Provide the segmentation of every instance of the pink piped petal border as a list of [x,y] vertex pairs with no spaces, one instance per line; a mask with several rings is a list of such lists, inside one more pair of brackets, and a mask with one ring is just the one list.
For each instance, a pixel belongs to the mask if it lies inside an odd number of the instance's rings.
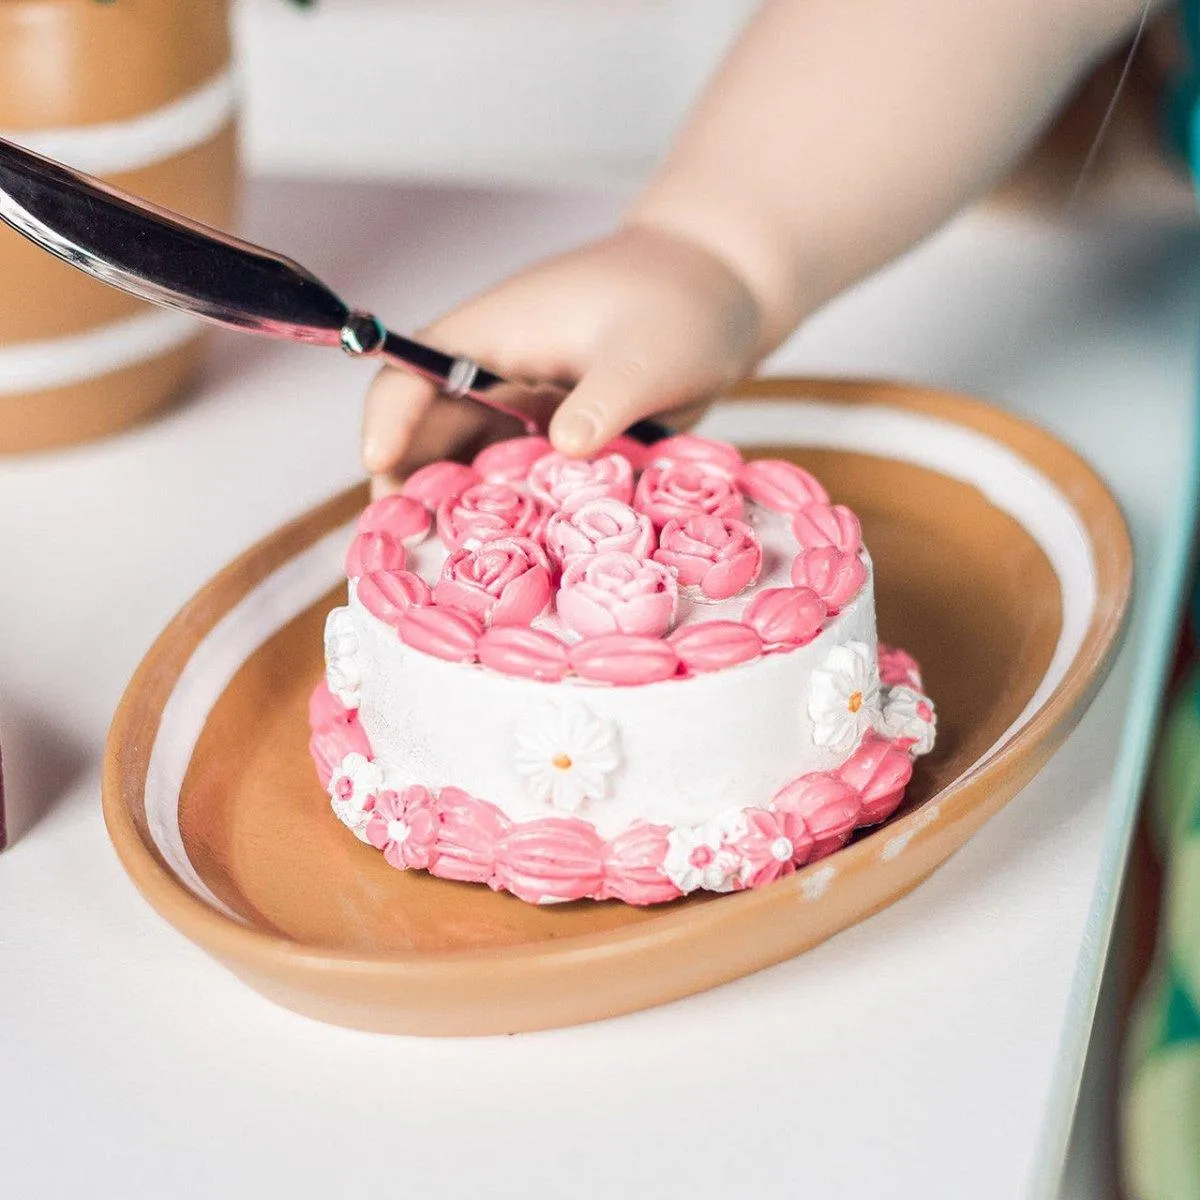
[[[608,841],[588,822],[568,815],[513,823],[497,806],[451,786],[436,792],[413,786],[401,793],[382,791],[373,802],[365,836],[397,869],[424,869],[441,878],[485,884],[536,904],[613,899],[639,906],[669,902],[693,891],[701,871],[673,871],[678,842],[710,858],[718,854],[729,870],[728,891],[762,887],[845,846],[856,830],[885,822],[901,804],[913,770],[912,748],[871,731],[836,771],[812,773],[787,784],[764,807],[749,807],[688,829],[638,822]],[[424,610],[418,620],[432,616],[437,652],[457,657],[492,644],[517,673],[563,669],[558,653],[530,631],[494,630],[480,637],[476,626],[459,627],[458,614]],[[355,711],[345,708],[322,681],[310,699],[311,751],[322,785],[327,788],[347,755],[373,756]],[[881,645],[878,652],[885,685],[909,687],[921,678],[918,665],[907,653]],[[703,639],[694,647],[694,669],[703,669],[712,656],[719,665],[743,655],[737,638],[719,629],[710,642]],[[610,674],[621,675],[622,640],[619,634],[599,657],[619,664]],[[707,831],[720,828],[722,840],[715,852]],[[657,645],[674,659],[676,654],[665,643],[631,638]]]

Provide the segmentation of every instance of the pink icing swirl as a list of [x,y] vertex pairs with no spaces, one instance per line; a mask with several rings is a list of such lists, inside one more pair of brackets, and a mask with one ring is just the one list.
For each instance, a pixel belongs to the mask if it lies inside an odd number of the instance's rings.
[[808,588],[767,588],[757,595],[747,608],[743,616],[745,623],[754,630],[768,647],[795,647],[811,641],[821,629],[826,616],[826,605],[816,593]]
[[650,463],[659,466],[671,464],[696,463],[731,480],[735,479],[745,462],[740,452],[731,444],[687,433],[660,440],[649,448],[647,456]]
[[363,576],[384,571],[403,571],[407,564],[407,554],[403,543],[388,532],[368,531],[357,534],[348,551],[345,562],[345,571],[349,579],[357,579]]
[[622,502],[608,498],[602,498],[574,507],[569,511],[559,510],[550,514],[545,531],[545,546],[552,559],[561,567],[569,558],[579,555],[591,555],[611,551],[621,551],[643,559],[649,557],[656,546],[654,529],[648,517]]
[[669,521],[699,514],[740,520],[744,514],[742,496],[728,477],[704,463],[693,461],[683,461],[652,465],[644,471],[638,483],[634,498],[634,507],[649,516],[657,528],[663,526]]
[[417,575],[408,571],[380,571],[361,577],[356,584],[356,593],[359,601],[367,611],[389,626],[396,628],[405,614],[415,606],[426,606],[432,603],[432,594],[427,584]]
[[620,455],[628,461],[635,472],[640,472],[649,463],[649,447],[633,438],[627,435],[619,435],[601,449],[595,457],[602,457],[614,454]]
[[410,548],[418,544],[428,535],[431,524],[430,512],[421,501],[402,494],[393,494],[377,500],[366,507],[357,522],[358,533],[386,533]]
[[458,788],[446,787],[441,790],[438,799],[440,822],[436,858],[433,869],[440,877],[463,882],[484,883],[494,887],[497,846],[513,824],[500,809],[486,801],[477,799]]
[[530,436],[513,438],[495,443],[482,450],[475,458],[472,465],[479,476],[487,482],[523,486],[531,467],[536,461],[552,451],[551,443],[545,437]]
[[641,685],[673,678],[679,665],[678,657],[668,644],[656,638],[623,634],[612,634],[585,640],[570,649],[570,662],[575,672],[585,678],[625,686]]
[[609,551],[588,556],[574,557],[567,562],[557,597],[557,613],[566,628],[586,638],[618,633],[657,637],[665,633],[674,619],[677,602],[677,585],[671,572],[665,567],[620,551]]
[[383,853],[386,861],[398,869],[428,869],[434,861],[440,824],[437,810],[427,788],[414,786],[399,792],[390,789],[379,792],[366,827],[367,840]]
[[437,529],[443,544],[451,551],[474,547],[485,541],[505,536],[530,537],[537,528],[541,515],[538,506],[529,496],[509,485],[500,483],[479,483],[468,488],[456,497],[445,500],[437,509]]
[[474,616],[484,625],[528,625],[548,608],[552,592],[549,562],[541,547],[529,538],[505,537],[484,542],[476,548],[456,551],[447,558],[440,578],[433,589],[434,604],[446,609],[454,609]]
[[801,551],[794,560],[791,574],[793,583],[798,587],[811,589],[824,601],[831,615],[835,614],[855,597],[866,583],[867,575],[865,567],[857,555],[847,554],[832,547],[821,547]]
[[748,831],[733,844],[742,861],[739,884],[743,888],[763,887],[792,872],[807,860],[813,849],[813,839],[802,816],[791,809],[776,811],[761,809],[747,809],[744,814]]
[[667,640],[683,665],[690,672],[699,673],[715,671],[752,660],[762,653],[764,643],[752,627],[732,621],[710,621],[682,628],[674,632]]
[[577,819],[548,817],[519,823],[510,828],[497,845],[495,875],[497,884],[522,899],[534,903],[562,902],[581,899],[599,891],[604,878],[604,842],[591,825]]
[[468,663],[475,661],[478,641],[482,631],[482,623],[471,614],[448,608],[428,607],[412,607],[399,620],[397,631],[404,643],[431,656],[453,662]]
[[673,900],[679,896],[679,890],[663,872],[662,867],[668,848],[669,827],[640,821],[609,842],[606,848],[605,879],[602,896],[637,905],[649,905]]
[[761,543],[752,528],[739,520],[714,516],[694,515],[668,520],[662,528],[654,559],[673,570],[681,587],[697,589],[703,599],[714,601],[731,598],[757,581],[762,568],[763,554]]
[[575,459],[553,452],[540,457],[530,469],[527,483],[530,493],[549,509],[574,509],[592,501],[607,498],[629,504],[633,491],[633,470],[629,460],[618,454],[608,454],[591,460]]
[[309,716],[311,734],[309,750],[322,786],[328,788],[335,771],[348,754],[357,753],[370,758],[371,750],[368,739],[358,720],[357,710],[347,710],[329,691],[326,683],[321,681],[310,697]]
[[923,691],[923,683],[921,670],[915,658],[903,650],[882,644],[878,645],[878,663],[881,682],[887,687],[906,686],[918,692]]
[[856,555],[862,545],[861,525],[856,515],[848,508],[842,505],[810,504],[793,516],[793,529],[798,543],[802,549],[830,546],[846,554]]
[[400,494],[418,501],[428,509],[435,510],[445,501],[455,499],[469,487],[481,481],[473,468],[460,463],[448,461],[438,461],[421,468],[409,476],[402,487]]
[[739,473],[738,484],[748,498],[765,508],[782,513],[794,513],[813,503],[828,504],[829,495],[816,477],[792,463],[783,460],[761,459],[746,464]]
[[477,651],[480,662],[485,666],[506,675],[549,682],[561,680],[569,671],[568,651],[566,645],[553,635],[545,631],[515,626],[501,626],[488,629],[479,640]]
[[878,824],[891,815],[901,802],[913,771],[913,765],[907,754],[897,749],[892,742],[872,732],[867,732],[855,753],[837,770],[837,777],[860,794],[863,804],[857,823],[864,825]]
[[826,856],[845,844],[857,823],[863,800],[854,787],[836,776],[828,773],[812,773],[799,778],[786,785],[772,800],[772,806],[777,812],[794,814],[802,818],[813,842],[810,861]]

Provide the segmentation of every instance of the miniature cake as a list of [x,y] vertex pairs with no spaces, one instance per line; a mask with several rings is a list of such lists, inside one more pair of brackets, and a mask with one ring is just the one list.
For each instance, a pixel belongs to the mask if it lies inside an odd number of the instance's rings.
[[535,903],[614,898],[638,905],[667,901],[699,889],[720,892],[762,886],[843,845],[855,828],[884,821],[901,801],[916,756],[933,748],[936,718],[911,657],[877,645],[872,566],[857,517],[800,467],[778,459],[745,462],[734,446],[682,434],[646,447],[623,437],[591,461],[567,459],[538,437],[491,445],[470,465],[440,461],[413,474],[400,492],[366,508],[347,556],[348,604],[331,612],[326,627],[326,677],[310,703],[313,756],[337,817],[394,866],[491,886]]

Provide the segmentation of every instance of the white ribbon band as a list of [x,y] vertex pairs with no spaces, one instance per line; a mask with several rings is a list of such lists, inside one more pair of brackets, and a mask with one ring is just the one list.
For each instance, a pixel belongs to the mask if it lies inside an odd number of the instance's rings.
[[16,395],[73,385],[130,367],[160,356],[182,345],[200,332],[200,323],[194,318],[172,310],[152,309],[137,315],[78,333],[39,341],[30,341],[0,345],[0,395]]
[[82,171],[96,175],[111,175],[142,169],[203,144],[222,129],[234,116],[237,96],[233,72],[227,69],[195,90],[162,107],[127,120],[85,126],[13,131],[0,130],[0,136]]

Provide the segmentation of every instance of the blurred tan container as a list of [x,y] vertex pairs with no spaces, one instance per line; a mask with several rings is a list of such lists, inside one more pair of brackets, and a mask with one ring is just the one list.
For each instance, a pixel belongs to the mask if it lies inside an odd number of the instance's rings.
[[[206,223],[227,227],[232,219],[237,171],[228,0],[0,0],[0,134]],[[0,226],[0,453],[30,451],[84,441],[130,426],[176,398],[199,366],[202,343],[195,324],[179,315],[144,305],[49,257],[6,227]]]

